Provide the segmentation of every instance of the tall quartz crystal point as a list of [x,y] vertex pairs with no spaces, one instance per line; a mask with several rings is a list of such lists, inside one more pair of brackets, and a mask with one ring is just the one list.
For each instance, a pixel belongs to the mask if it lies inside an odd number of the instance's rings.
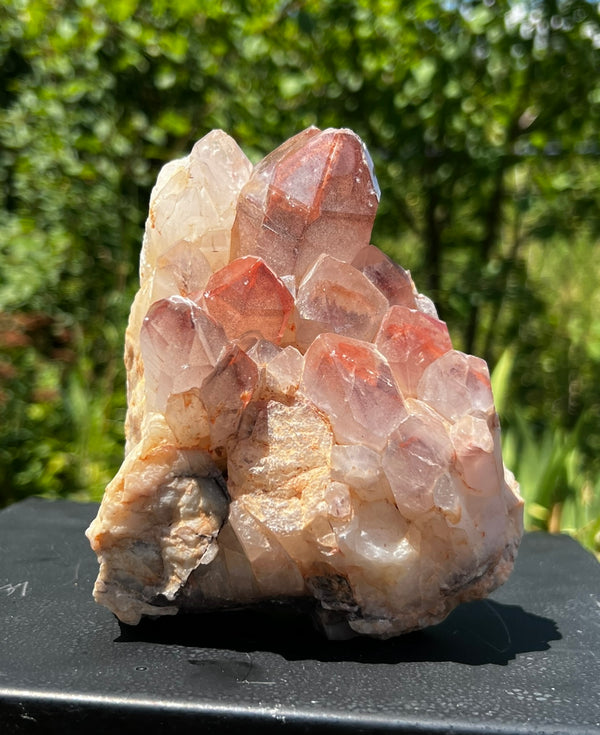
[[214,130],[197,143],[188,157],[165,165],[152,193],[140,264],[141,286],[133,305],[126,336],[128,399],[126,457],[87,533],[101,565],[94,595],[125,623],[136,624],[142,617],[274,603],[312,602],[316,620],[330,638],[344,638],[357,633],[385,638],[441,621],[457,603],[485,596],[508,579],[522,534],[522,503],[516,481],[502,463],[499,425],[485,362],[454,350],[448,330],[429,299],[417,291],[410,275],[369,242],[379,194],[370,156],[352,131],[308,128],[282,145],[254,167],[227,134]]
[[232,256],[258,255],[280,276],[292,276],[299,280],[322,253],[326,253],[345,261],[351,261],[361,248],[368,245],[379,199],[379,190],[369,155],[362,141],[349,129],[319,131],[313,126],[293,137],[260,162],[240,194],[232,234]]

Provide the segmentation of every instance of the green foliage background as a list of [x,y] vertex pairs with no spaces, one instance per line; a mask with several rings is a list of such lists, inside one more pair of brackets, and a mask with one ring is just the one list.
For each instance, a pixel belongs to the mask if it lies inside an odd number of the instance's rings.
[[194,141],[216,126],[230,132],[254,161],[307,125],[351,127],[364,139],[374,159],[383,196],[372,240],[413,272],[416,284],[436,301],[458,348],[484,356],[490,362],[504,428],[505,454],[522,483],[530,527],[575,530],[589,547],[600,547],[600,486],[599,482],[600,254],[600,19],[597,3],[584,0],[393,1],[389,0],[225,0],[219,3],[203,0],[6,0],[0,13],[0,506],[34,493],[96,499],[120,463],[125,402],[122,344],[128,309],[136,286],[137,260],[150,188],[162,163],[189,151]]

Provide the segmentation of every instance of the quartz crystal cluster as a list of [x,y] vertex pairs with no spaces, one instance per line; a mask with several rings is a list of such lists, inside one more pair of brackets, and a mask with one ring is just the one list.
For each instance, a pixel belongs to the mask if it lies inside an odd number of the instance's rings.
[[165,165],[152,192],[140,263],[140,288],[132,307],[126,338],[128,398],[126,457],[87,533],[101,565],[94,596],[126,623],[136,624],[140,617],[239,607],[273,601],[310,603],[325,634],[336,639],[359,633],[385,638],[440,621],[459,602],[487,595],[510,575],[522,532],[522,503],[514,477],[502,464],[498,421],[485,362],[454,349],[446,325],[438,319],[433,303],[417,291],[410,275],[369,242],[380,194],[367,148],[351,130],[310,128],[291,138],[254,167],[234,141],[222,131],[213,131],[197,142],[189,156]]

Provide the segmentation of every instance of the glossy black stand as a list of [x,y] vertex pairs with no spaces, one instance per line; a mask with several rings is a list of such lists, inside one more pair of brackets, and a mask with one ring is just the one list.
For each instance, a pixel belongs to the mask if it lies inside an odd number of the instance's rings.
[[97,506],[32,499],[0,511],[0,733],[145,733],[199,733],[296,732],[501,733],[600,733],[600,564],[571,538],[534,534],[525,536],[513,577],[488,600],[460,606],[440,625],[388,641],[360,640],[325,642],[306,619],[283,610],[269,614],[248,611],[146,621],[136,628],[121,626],[109,611],[95,604],[90,596],[98,565],[83,534]]

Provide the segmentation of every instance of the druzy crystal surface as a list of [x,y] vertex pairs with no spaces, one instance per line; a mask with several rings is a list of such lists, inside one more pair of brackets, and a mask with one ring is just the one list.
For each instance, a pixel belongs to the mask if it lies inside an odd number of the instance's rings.
[[497,417],[486,362],[456,350],[430,299],[418,292],[409,274],[369,242],[380,194],[369,155],[360,139],[349,130],[310,128],[293,137],[253,167],[235,142],[222,131],[212,131],[196,144],[188,157],[165,165],[152,192],[140,263],[140,289],[133,304],[126,336],[128,395],[126,458],[108,489],[88,535],[101,566],[93,594],[125,623],[136,624],[141,617],[230,608],[273,602],[310,604],[321,627],[333,639],[360,633],[384,638],[439,622],[459,602],[484,596],[504,582],[511,571],[522,532],[522,503],[514,477],[503,466]]

